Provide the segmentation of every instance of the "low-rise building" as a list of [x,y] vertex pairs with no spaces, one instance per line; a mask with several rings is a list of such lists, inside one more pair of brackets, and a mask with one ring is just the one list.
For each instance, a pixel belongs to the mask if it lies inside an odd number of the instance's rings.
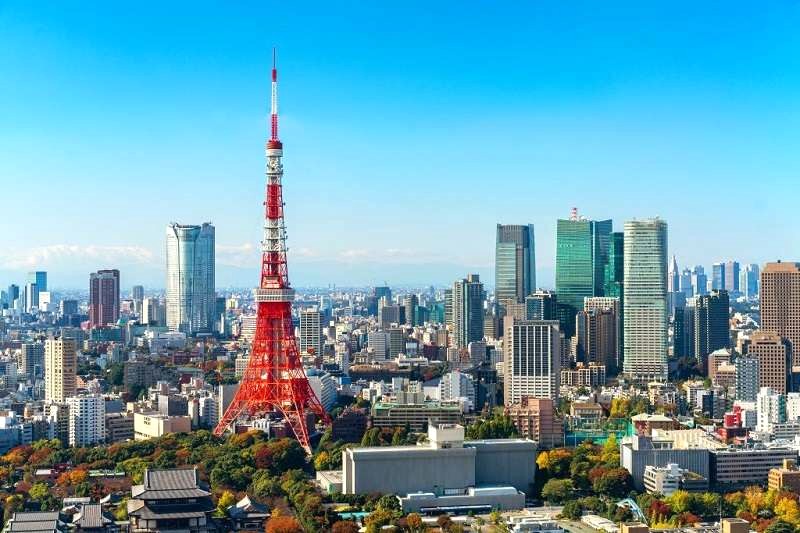
[[645,490],[650,493],[659,493],[667,497],[678,490],[684,490],[690,492],[700,492],[707,491],[709,487],[709,480],[693,472],[680,468],[676,463],[670,463],[663,467],[658,467],[651,465],[647,465],[644,472],[643,480]]
[[531,490],[535,472],[536,444],[528,439],[495,439],[464,441],[464,430],[463,426],[442,424],[428,428],[429,445],[425,446],[402,446],[359,448],[348,448],[343,451],[343,494],[391,493],[399,495],[404,509],[424,510],[449,508],[465,510],[465,506],[485,506],[504,509],[524,506],[524,493]]
[[191,431],[191,418],[188,416],[168,416],[155,412],[134,413],[134,440],[144,440],[162,436],[171,433],[187,433]]
[[386,402],[382,401],[374,404],[371,410],[372,427],[381,428],[392,428],[409,426],[412,431],[423,432],[429,423],[436,424],[455,424],[461,421],[461,406],[434,402],[407,403],[397,402]]
[[797,468],[797,464],[795,460],[785,459],[781,467],[777,468],[773,468],[769,471],[768,478],[768,489],[779,492],[785,490],[789,490],[795,493],[800,493],[800,469]]

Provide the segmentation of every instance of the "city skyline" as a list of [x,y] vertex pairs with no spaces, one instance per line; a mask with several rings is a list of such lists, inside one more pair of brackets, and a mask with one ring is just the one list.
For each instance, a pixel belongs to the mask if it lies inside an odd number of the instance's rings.
[[[82,287],[89,271],[119,267],[127,283],[163,287],[164,254],[160,228],[172,221],[193,225],[211,220],[218,229],[218,286],[252,286],[257,274],[260,211],[250,201],[261,193],[263,170],[259,147],[266,138],[269,50],[274,43],[280,47],[284,76],[284,137],[291,142],[291,161],[286,171],[290,254],[294,285],[448,283],[473,271],[493,281],[495,224],[535,224],[538,285],[553,286],[556,222],[576,206],[591,219],[613,218],[617,232],[626,220],[659,216],[670,223],[670,255],[677,254],[682,267],[736,258],[744,264],[794,258],[800,241],[787,222],[797,194],[759,195],[761,206],[733,228],[727,202],[716,202],[719,192],[783,188],[800,168],[789,132],[796,122],[797,63],[796,6],[783,5],[770,12],[717,5],[693,6],[692,17],[658,28],[674,7],[614,5],[590,18],[549,5],[525,7],[514,17],[496,5],[480,17],[465,17],[452,3],[436,6],[411,24],[385,6],[322,8],[324,16],[311,20],[283,5],[269,11],[280,21],[265,36],[268,8],[249,5],[208,18],[208,6],[189,14],[174,4],[157,21],[143,11],[123,14],[94,6],[70,10],[6,3],[0,13],[8,48],[0,52],[0,66],[11,81],[0,89],[3,122],[16,127],[0,130],[4,148],[0,168],[8,198],[23,198],[31,181],[42,185],[34,212],[26,202],[8,202],[7,220],[25,221],[0,236],[0,283],[16,282],[29,270],[50,271],[54,287]],[[478,143],[491,158],[492,188],[467,154]],[[383,37],[380,47],[370,47],[370,37],[355,31],[369,21]],[[426,198],[445,198],[460,208],[426,210]],[[418,205],[421,216],[395,223],[407,205]],[[515,37],[504,36],[491,22],[513,24]],[[87,204],[101,190],[119,201]],[[412,166],[394,163],[401,145]],[[454,17],[464,24],[439,29],[439,23]],[[626,46],[632,37],[645,40],[641,49]],[[489,34],[476,45],[473,35],[479,29]],[[726,22],[712,27],[700,22],[713,19]]]

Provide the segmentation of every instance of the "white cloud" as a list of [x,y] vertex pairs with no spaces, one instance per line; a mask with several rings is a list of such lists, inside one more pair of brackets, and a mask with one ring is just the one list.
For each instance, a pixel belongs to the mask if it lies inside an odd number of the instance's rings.
[[144,247],[136,246],[113,245],[109,246],[99,245],[80,245],[56,244],[17,250],[0,249],[0,267],[12,269],[44,268],[48,266],[65,262],[84,262],[89,261],[110,264],[121,262],[144,264],[152,264],[155,257],[152,251]]

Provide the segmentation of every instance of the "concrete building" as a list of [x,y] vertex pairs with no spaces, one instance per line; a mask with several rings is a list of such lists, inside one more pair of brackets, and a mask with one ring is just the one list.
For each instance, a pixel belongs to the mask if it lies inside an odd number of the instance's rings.
[[[800,366],[800,263],[775,262],[766,264],[761,273],[760,302],[761,318],[761,330],[771,332],[787,339],[792,350],[791,366]],[[762,364],[762,373],[764,369]]]
[[462,349],[467,347],[470,342],[483,340],[484,312],[483,306],[485,298],[484,288],[477,274],[471,274],[466,278],[455,282],[452,291],[453,340],[455,346]]
[[707,355],[717,350],[730,347],[729,302],[728,292],[724,290],[713,290],[710,294],[698,296],[695,300],[694,335],[695,358],[699,361],[705,363]]
[[[422,505],[415,499],[425,499],[427,506],[435,497],[436,507],[462,507],[466,505],[487,505],[504,509],[524,507],[524,493],[531,491],[535,473],[536,444],[528,439],[500,439],[464,441],[464,427],[456,425],[430,426],[428,431],[429,445],[358,448],[348,448],[343,451],[343,494],[391,493],[399,495],[405,508],[418,508]],[[510,491],[473,490],[489,487],[508,487],[515,489],[516,495]]]
[[69,409],[69,445],[75,447],[81,447],[104,443],[106,439],[105,416],[105,399],[97,393],[91,395],[75,396],[65,399]]
[[729,448],[713,450],[711,454],[711,466],[713,474],[712,482],[715,490],[723,492],[754,485],[766,484],[770,470],[782,466],[785,459],[797,460],[798,454],[797,450],[784,447],[771,447],[769,448]]
[[422,432],[428,427],[429,423],[438,424],[454,424],[460,422],[461,416],[461,409],[459,405],[424,401],[408,403],[380,401],[373,404],[371,411],[372,427],[385,428],[393,428],[409,426],[413,431]]
[[467,404],[470,411],[474,409],[476,405],[476,388],[472,376],[462,373],[457,369],[442,376],[439,385],[439,400],[446,402],[463,402]]
[[773,468],[769,471],[768,478],[768,488],[777,492],[788,490],[796,494],[800,493],[800,469],[797,468],[797,460],[785,459],[781,467]]
[[750,342],[747,355],[758,361],[758,388],[767,387],[780,394],[784,394],[788,391],[789,376],[791,369],[791,344],[777,333],[765,331],[756,331],[751,334]]
[[74,340],[70,339],[50,337],[45,342],[45,401],[64,402],[66,398],[76,395],[76,379],[77,365],[76,344]]
[[44,344],[39,341],[34,343],[23,343],[20,348],[20,354],[17,361],[18,371],[25,376],[26,379],[33,380],[44,376]]
[[529,397],[557,399],[559,394],[561,361],[561,339],[558,321],[524,321],[514,319],[506,329],[504,343],[504,404],[509,405],[520,402],[523,397]]
[[651,436],[634,435],[623,440],[620,446],[621,456],[621,465],[632,475],[634,488],[639,491],[644,490],[644,471],[648,465],[662,467],[672,463],[676,464],[681,468],[694,472],[707,479],[711,479],[711,461],[709,447],[724,447],[724,445],[709,439],[702,430],[689,430],[667,431],[654,429]]
[[524,397],[517,403],[506,407],[505,414],[510,417],[520,435],[536,442],[540,448],[549,449],[564,446],[564,422],[556,415],[554,399],[546,398],[538,398]]
[[213,225],[206,223],[199,225],[183,225],[172,223],[166,227],[166,260],[167,264],[166,299],[166,317],[167,327],[172,331],[178,331],[191,335],[201,332],[209,333],[214,329],[216,299],[215,290],[215,230]]
[[89,321],[92,328],[104,327],[112,324],[116,324],[119,319],[120,311],[120,271],[115,269],[97,271],[90,274],[89,285]]
[[322,314],[317,307],[300,310],[299,343],[300,352],[307,354],[312,354],[321,356],[323,352],[322,330],[321,326]]
[[646,491],[650,493],[658,493],[664,496],[668,496],[678,490],[685,490],[691,492],[700,492],[707,491],[709,487],[709,480],[687,470],[680,468],[676,463],[670,463],[663,467],[656,467],[652,465],[647,465],[645,469],[643,482]]
[[171,433],[187,433],[191,431],[191,417],[187,416],[169,416],[161,414],[157,412],[147,412],[145,413],[134,413],[134,436],[135,440],[146,440],[152,438],[159,437]]
[[582,363],[578,363],[574,369],[567,369],[561,370],[561,387],[568,386],[594,388],[606,384],[606,378],[607,374],[605,365],[593,363],[586,365]]
[[766,434],[771,433],[773,424],[782,424],[787,421],[786,410],[786,396],[768,387],[762,387],[759,392],[756,399],[757,416],[756,431]]
[[310,387],[325,410],[328,411],[333,407],[336,402],[338,397],[337,384],[335,380],[329,373],[315,369],[308,369],[306,372]]
[[[621,340],[623,335],[619,297],[603,297],[593,297],[584,299],[584,306],[583,313],[586,317],[584,324],[584,337],[581,337],[581,331],[576,321],[576,328],[579,336],[578,345],[584,353],[586,362],[601,364],[614,371],[621,366],[622,361],[621,346]],[[582,354],[578,353],[578,361]]]
[[759,361],[756,357],[744,356],[738,356],[734,362],[736,370],[736,399],[742,401],[751,402],[755,402],[758,393],[760,381],[759,372]]
[[624,304],[624,375],[637,382],[663,381],[667,379],[667,265],[667,223],[659,219],[627,221],[624,226],[624,285],[625,289]]

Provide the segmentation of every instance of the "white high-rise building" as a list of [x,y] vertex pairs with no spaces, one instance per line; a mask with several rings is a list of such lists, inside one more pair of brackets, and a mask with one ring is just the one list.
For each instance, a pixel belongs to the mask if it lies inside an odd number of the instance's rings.
[[774,391],[768,387],[762,387],[758,393],[756,401],[757,416],[756,431],[764,433],[768,433],[772,431],[772,425],[775,424],[786,422],[786,397]]
[[105,399],[97,393],[91,395],[74,396],[66,399],[69,410],[69,445],[75,447],[86,446],[105,442]]
[[787,394],[786,401],[786,409],[787,421],[796,421],[800,420],[800,392],[791,392]]
[[45,400],[53,402],[64,402],[67,398],[75,395],[76,389],[76,378],[77,366],[76,343],[74,339],[50,338],[45,341]]
[[531,321],[514,319],[505,331],[504,344],[505,355],[504,360],[504,402],[507,406],[519,402],[525,397],[558,399],[560,380],[561,356],[561,343],[559,321]]
[[476,392],[473,380],[470,375],[461,373],[459,370],[455,370],[442,376],[439,385],[439,399],[442,401],[457,401],[462,400],[466,402],[470,411],[474,409],[476,404]]
[[167,278],[166,285],[166,320],[168,329],[192,335],[199,332],[212,332],[215,319],[215,227],[209,223],[199,225],[183,225],[172,223],[167,226],[166,231]]
[[741,294],[748,299],[756,298],[759,294],[759,285],[760,269],[757,264],[747,264],[740,272],[740,277],[739,286]]
[[624,224],[624,301],[623,305],[624,327],[624,346],[623,369],[626,376],[638,382],[663,381],[667,380],[667,329],[668,325],[667,302],[667,223],[657,218],[629,221]]
[[321,324],[322,315],[318,308],[314,307],[307,309],[300,310],[299,340],[300,346],[300,351],[305,354],[311,354],[312,352],[317,355],[321,356],[323,352],[323,348]]

